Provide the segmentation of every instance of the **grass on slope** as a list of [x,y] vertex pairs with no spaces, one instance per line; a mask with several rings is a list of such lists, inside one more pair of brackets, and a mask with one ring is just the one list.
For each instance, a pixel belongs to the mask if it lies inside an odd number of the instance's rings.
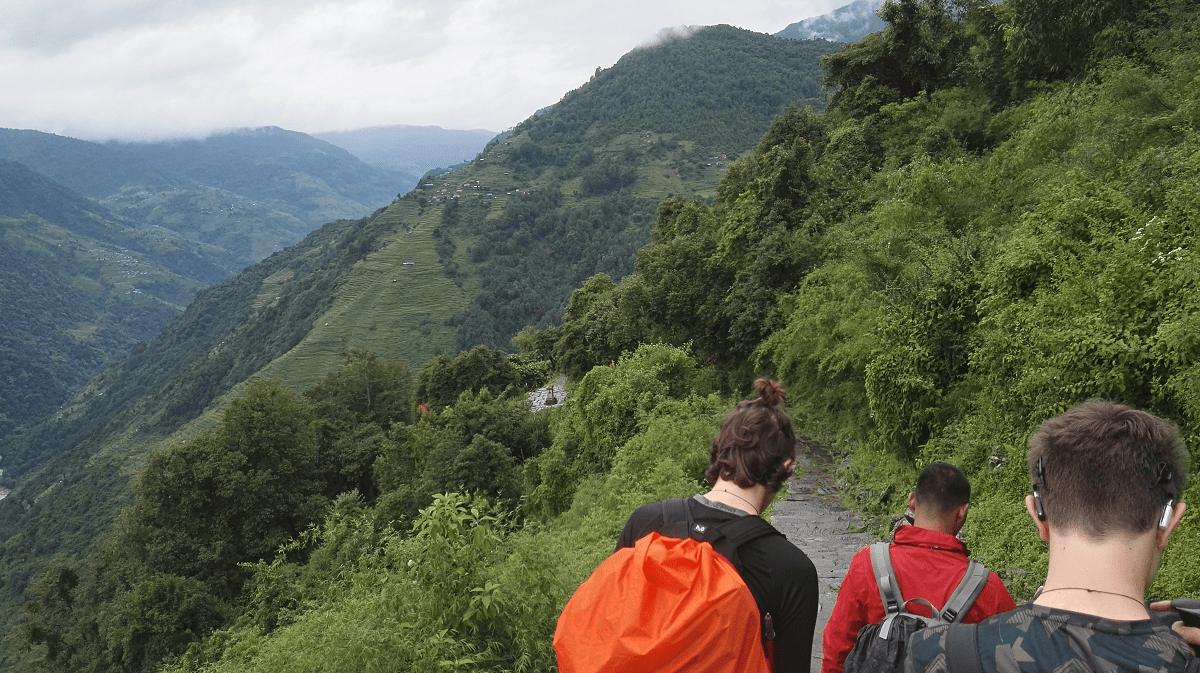
[[[446,319],[466,309],[478,291],[478,278],[470,277],[459,287],[445,275],[438,258],[432,234],[440,219],[439,211],[426,212],[418,218],[416,206],[408,199],[394,205],[379,217],[394,224],[395,233],[387,239],[384,246],[356,265],[329,310],[319,318],[308,336],[289,352],[263,369],[258,376],[280,378],[296,391],[306,389],[322,376],[342,365],[344,352],[353,347],[377,352],[383,359],[402,361],[414,371],[438,354],[452,352],[456,328],[445,324]],[[461,267],[468,267],[461,244],[456,259]]]

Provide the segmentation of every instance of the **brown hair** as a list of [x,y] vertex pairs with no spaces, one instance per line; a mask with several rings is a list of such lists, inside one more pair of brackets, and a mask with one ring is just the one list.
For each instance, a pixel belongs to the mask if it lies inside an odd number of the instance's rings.
[[1081,532],[1093,539],[1102,539],[1114,533],[1139,534],[1155,528],[1168,500],[1177,500],[1185,488],[1190,464],[1190,455],[1175,426],[1147,413],[1114,403],[1090,401],[1045,422],[1030,440],[1028,459],[1031,480],[1039,495],[1046,520],[1057,527]]
[[760,397],[742,401],[725,416],[718,434],[713,440],[709,467],[704,476],[710,484],[715,484],[718,478],[730,481],[744,489],[761,483],[771,492],[778,491],[791,472],[790,466],[784,467],[785,461],[796,458],[796,441],[789,417],[781,410],[785,402],[785,391],[778,382],[761,377],[752,384]]

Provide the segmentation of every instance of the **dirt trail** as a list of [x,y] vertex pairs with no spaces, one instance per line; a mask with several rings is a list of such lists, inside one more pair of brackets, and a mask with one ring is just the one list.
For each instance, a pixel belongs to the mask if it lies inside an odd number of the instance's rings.
[[832,479],[828,474],[831,470],[828,456],[823,454],[819,447],[810,446],[800,454],[800,476],[793,477],[788,483],[789,493],[786,500],[776,504],[772,520],[774,526],[782,532],[811,559],[817,570],[821,594],[820,607],[813,643],[811,672],[819,672],[821,661],[821,642],[824,626],[832,610],[839,587],[854,553],[874,541],[874,537],[866,533],[854,533],[862,523],[854,512],[839,506],[840,499]]

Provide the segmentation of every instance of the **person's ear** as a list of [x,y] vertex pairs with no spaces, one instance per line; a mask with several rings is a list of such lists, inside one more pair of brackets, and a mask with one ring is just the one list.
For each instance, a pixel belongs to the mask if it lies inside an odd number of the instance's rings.
[[1181,502],[1174,504],[1172,513],[1168,519],[1168,526],[1164,529],[1158,529],[1157,534],[1157,542],[1159,550],[1165,550],[1170,536],[1180,523],[1187,508],[1186,503]]
[[917,501],[914,492],[909,492],[907,499],[907,508],[915,514],[917,511]]
[[968,503],[964,503],[958,510],[956,513],[956,528],[960,530],[965,523],[970,505]]
[[1048,523],[1044,520],[1038,517],[1034,502],[1033,495],[1026,495],[1025,501],[1027,512],[1037,527],[1042,540],[1048,542],[1049,532]]

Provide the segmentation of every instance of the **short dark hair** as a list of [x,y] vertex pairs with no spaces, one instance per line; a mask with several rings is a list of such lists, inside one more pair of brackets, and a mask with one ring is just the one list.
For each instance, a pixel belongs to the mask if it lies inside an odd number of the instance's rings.
[[920,505],[934,508],[942,514],[969,503],[971,492],[970,482],[960,468],[948,463],[933,463],[924,469],[918,477],[915,493]]
[[759,398],[742,401],[724,417],[718,436],[713,440],[709,467],[704,476],[710,484],[715,484],[718,478],[729,480],[744,489],[760,483],[773,492],[778,491],[791,473],[790,466],[783,467],[787,460],[796,458],[796,441],[790,420],[782,409],[785,402],[784,390],[778,382],[763,377],[754,382],[754,387],[760,394]]
[[1028,461],[1031,480],[1037,488],[1046,520],[1057,527],[1078,531],[1094,539],[1103,539],[1115,533],[1139,534],[1155,528],[1168,500],[1177,499],[1185,488],[1190,464],[1190,454],[1175,425],[1147,413],[1114,403],[1089,401],[1045,422],[1030,439]]

